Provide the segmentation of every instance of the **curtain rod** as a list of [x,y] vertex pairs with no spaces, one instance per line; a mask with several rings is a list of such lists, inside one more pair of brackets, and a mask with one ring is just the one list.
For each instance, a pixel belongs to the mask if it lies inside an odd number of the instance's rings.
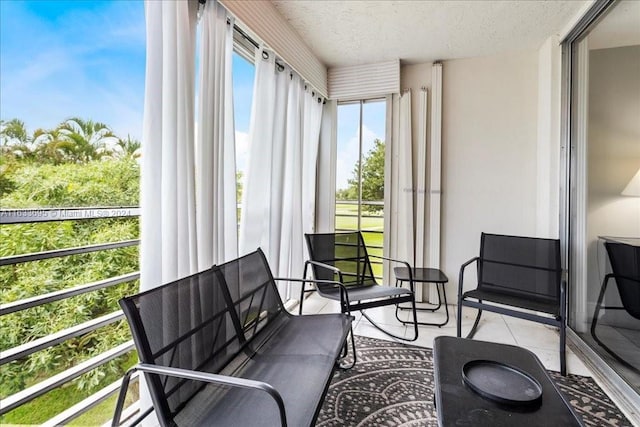
[[[258,42],[257,42],[238,26],[234,22],[233,27],[234,31],[236,31],[246,40],[250,43],[257,49],[261,48]],[[282,71],[286,68],[281,64],[277,62],[274,64],[276,64],[278,71]],[[323,97],[318,97],[318,103],[322,102],[323,105],[326,104],[326,99]],[[207,0],[198,0],[198,3],[203,6],[206,4]],[[262,54],[265,59],[267,59],[269,54],[264,50]],[[227,24],[231,26],[231,20],[227,18]],[[315,92],[314,90],[312,96],[315,97]],[[305,83],[305,89],[308,87]]]
[[[259,49],[259,44],[245,32],[239,27],[234,23],[233,27],[234,31],[236,31],[245,39],[250,43],[257,49]],[[227,20],[227,24],[229,25],[231,24],[230,20]],[[199,0],[202,1],[207,1],[205,0]]]
[[[244,31],[234,23],[233,28],[236,31],[245,39],[249,42],[257,49],[259,48],[259,44]],[[198,0],[198,3],[203,6],[206,4],[207,0]],[[227,18],[227,23],[229,26],[232,22],[228,19]]]

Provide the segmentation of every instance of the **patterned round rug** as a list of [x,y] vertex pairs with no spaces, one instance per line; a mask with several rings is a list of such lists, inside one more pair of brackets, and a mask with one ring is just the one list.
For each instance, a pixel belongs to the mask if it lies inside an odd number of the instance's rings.
[[[356,347],[358,354],[358,361],[355,367],[347,371],[337,371],[332,381],[317,421],[316,426],[406,426],[438,426],[433,400],[433,377],[432,350],[393,342],[356,336]],[[551,376],[579,415],[583,417],[586,426],[631,426],[629,422],[592,378],[574,375],[563,377],[558,373],[551,372]]]

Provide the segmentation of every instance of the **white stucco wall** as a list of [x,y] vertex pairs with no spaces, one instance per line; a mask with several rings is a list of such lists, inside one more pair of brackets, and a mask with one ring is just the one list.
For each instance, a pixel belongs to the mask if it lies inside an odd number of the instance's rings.
[[531,51],[498,56],[445,61],[443,76],[443,149],[442,267],[450,279],[450,295],[456,295],[458,271],[462,263],[478,254],[481,232],[527,235],[536,235],[538,90],[538,51]]

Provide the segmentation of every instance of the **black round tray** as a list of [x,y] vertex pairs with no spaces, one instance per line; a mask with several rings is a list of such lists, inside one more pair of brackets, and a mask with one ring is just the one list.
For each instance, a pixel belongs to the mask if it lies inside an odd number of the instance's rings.
[[542,387],[538,381],[529,374],[518,368],[499,362],[488,360],[474,360],[463,364],[462,373],[464,383],[475,392],[487,399],[503,404],[515,406],[530,406],[540,404],[542,397]]

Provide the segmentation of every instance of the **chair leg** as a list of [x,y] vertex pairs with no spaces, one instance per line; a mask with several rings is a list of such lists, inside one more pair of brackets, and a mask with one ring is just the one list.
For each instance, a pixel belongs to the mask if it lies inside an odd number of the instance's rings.
[[[446,319],[445,322],[437,326],[439,326],[440,327],[446,325],[449,321],[449,314],[447,301],[446,294],[446,290],[444,282],[442,285],[442,290],[444,301],[446,315]],[[440,294],[438,292],[438,294],[440,298]],[[438,289],[437,286],[436,284],[436,289]]]
[[616,353],[609,347],[602,342],[595,334],[595,332],[591,332],[594,339],[602,348],[604,350],[617,361],[629,369],[640,375],[640,369],[637,367],[632,365],[621,357]]
[[[462,299],[460,296],[458,299],[457,323],[457,337],[462,337]],[[466,338],[470,339],[474,336],[480,320],[482,312],[482,309],[478,309],[477,315],[471,330],[466,337]],[[483,301],[477,300],[481,303]]]
[[616,360],[623,365],[633,371],[640,374],[640,369],[632,365],[628,362],[622,358],[597,337],[596,332],[596,326],[600,311],[602,307],[602,302],[605,294],[609,276],[606,276],[603,282],[594,313],[590,330],[591,335],[598,345]]
[[[417,339],[417,323],[415,327],[416,332],[416,336],[413,338],[407,338],[399,336],[383,328],[376,323],[368,316],[364,310],[360,311],[364,317],[377,329],[389,336],[398,340],[407,341],[413,341]],[[414,314],[415,316],[415,312],[414,310]]]
[[478,312],[475,320],[471,330],[467,336],[466,338],[472,339],[475,334],[481,317],[482,311],[482,309],[478,309]]
[[[303,305],[304,297],[304,293],[306,282],[302,282],[301,287],[300,297],[299,304],[299,315],[302,315]],[[306,275],[306,270],[305,273]]]
[[608,277],[605,277],[603,281],[596,305],[594,313],[590,330],[591,334],[596,341],[596,342],[600,343],[599,339],[597,338],[595,333],[597,321],[599,316],[599,313],[601,308],[602,300],[603,300],[608,282]]
[[[418,326],[419,324],[417,320],[417,314],[415,298],[412,301],[413,322],[414,331],[414,335],[412,339],[405,339],[408,341],[413,341],[417,340],[419,332],[418,330]],[[396,311],[396,318],[397,316],[397,309]]]

